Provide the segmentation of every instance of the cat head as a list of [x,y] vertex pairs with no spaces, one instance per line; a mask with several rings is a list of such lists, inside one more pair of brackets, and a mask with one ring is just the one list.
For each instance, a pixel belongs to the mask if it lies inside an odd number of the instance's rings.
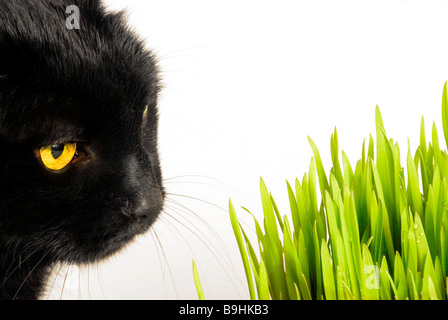
[[[127,27],[122,13],[107,13],[99,1],[73,0],[15,0],[1,1],[0,14],[0,239],[9,243],[28,243],[52,259],[77,263],[87,263],[106,257],[120,249],[137,235],[148,230],[162,209],[164,197],[157,145],[157,96],[159,89],[158,74],[155,59],[131,30]],[[68,6],[79,8],[79,28],[68,28],[66,24]]]

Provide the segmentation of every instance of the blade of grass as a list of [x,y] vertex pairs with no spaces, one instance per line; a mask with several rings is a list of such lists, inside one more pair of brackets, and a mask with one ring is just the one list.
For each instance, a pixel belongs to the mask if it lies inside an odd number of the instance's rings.
[[[288,181],[286,181],[289,201],[290,207],[294,230],[297,232],[300,228],[299,211],[298,213],[297,201],[292,189]],[[298,183],[298,182],[299,181],[295,182]]]
[[362,298],[366,300],[379,300],[379,289],[377,276],[378,276],[376,269],[377,267],[373,262],[371,254],[366,245],[363,245],[362,250],[363,263],[362,284],[361,283],[362,291]]
[[321,254],[322,268],[323,280],[325,295],[326,300],[337,300],[335,284],[334,272],[331,263],[331,259],[327,245],[324,239],[322,239],[321,246]]
[[391,290],[390,283],[388,277],[389,270],[388,269],[387,261],[385,256],[383,256],[380,269],[380,296],[381,300],[391,300]]
[[424,265],[427,258],[427,255],[430,254],[429,247],[426,239],[422,222],[419,215],[415,214],[414,219],[414,226],[416,239],[417,249],[418,260],[420,265],[421,270],[423,270]]
[[413,300],[419,300],[419,296],[415,280],[413,274],[410,269],[407,269],[407,283],[408,281],[410,299]]
[[241,234],[240,225],[238,221],[234,207],[231,200],[229,200],[229,210],[231,223],[234,234],[238,245],[244,268],[248,285],[251,300],[256,300],[254,284],[253,280],[252,273],[248,259],[246,248],[243,238]]
[[408,288],[406,274],[404,266],[403,261],[399,253],[400,252],[396,252],[394,266],[394,282],[397,289],[396,296],[397,300],[404,300],[408,298]]
[[337,131],[335,127],[334,132],[331,136],[331,140],[330,144],[331,150],[331,155],[333,166],[332,170],[340,188],[342,188],[343,184],[343,177],[342,172],[339,161],[338,138]]
[[419,184],[417,172],[414,161],[411,155],[410,148],[410,143],[408,139],[408,153],[407,160],[408,182],[408,187],[410,190],[413,209],[415,211],[421,216],[423,216],[423,206],[422,197],[419,188]]
[[319,185],[322,197],[323,196],[324,196],[326,190],[329,190],[329,185],[326,176],[325,172],[320,155],[320,154],[313,140],[309,137],[308,136],[309,143],[312,149],[314,156],[317,172],[319,181]]
[[316,217],[318,210],[317,198],[316,191],[317,191],[316,186],[316,165],[314,159],[315,158],[311,158],[309,169],[308,180],[309,193],[310,201],[310,211],[312,215],[313,213],[313,220],[314,220],[318,217]]
[[317,221],[315,221],[313,228],[313,239],[314,245],[315,267],[316,297],[317,301],[323,299],[323,286],[322,271],[322,267],[320,249],[320,241],[324,239],[322,238],[320,239],[318,234],[317,227]]
[[278,251],[282,250],[279,238],[279,234],[278,232],[276,218],[273,208],[271,197],[264,182],[262,178],[260,178],[260,189],[262,204],[264,215],[265,221],[264,219],[265,231],[267,235],[269,235],[274,245]]
[[194,260],[192,262],[194,281],[195,285],[198,295],[199,300],[205,300],[205,298],[200,280],[196,264]]
[[284,219],[283,236],[284,251],[285,267],[285,274],[287,287],[290,299],[297,300],[296,290],[294,285],[298,285],[298,266],[296,266],[296,259],[295,259],[297,255],[294,246],[289,225],[286,215]]
[[437,300],[439,299],[433,280],[431,280],[435,278],[435,272],[431,257],[429,253],[428,253],[425,260],[423,276],[423,282],[422,299],[425,300]]
[[263,261],[261,261],[259,269],[260,270],[259,275],[258,290],[259,300],[270,300],[270,295],[269,291],[268,278],[267,271],[265,265]]
[[448,148],[448,102],[447,83],[446,81],[443,87],[442,100],[442,121],[444,134],[447,147]]

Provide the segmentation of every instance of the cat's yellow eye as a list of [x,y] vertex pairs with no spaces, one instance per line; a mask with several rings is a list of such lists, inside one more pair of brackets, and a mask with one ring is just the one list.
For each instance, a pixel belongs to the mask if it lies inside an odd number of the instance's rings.
[[64,144],[58,144],[42,147],[40,148],[39,152],[41,160],[45,167],[51,170],[56,170],[54,171],[60,170],[64,168],[71,162],[74,157],[76,153],[76,143],[68,143]]

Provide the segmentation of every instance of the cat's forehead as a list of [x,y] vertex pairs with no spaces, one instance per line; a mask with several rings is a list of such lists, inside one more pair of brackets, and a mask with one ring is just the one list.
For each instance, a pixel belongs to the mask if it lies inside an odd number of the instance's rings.
[[[155,107],[159,87],[157,67],[154,59],[141,40],[127,27],[122,14],[107,13],[97,1],[74,1],[81,11],[80,29],[68,29],[65,24],[65,4],[70,0],[39,1],[32,4],[29,0],[5,1],[0,12],[0,132],[15,131],[30,135],[36,132],[54,136],[54,132],[60,132],[62,126],[90,129],[95,126],[100,130],[108,130],[108,126],[117,127],[128,125],[133,127],[146,105]],[[18,2],[22,3],[20,13],[15,9]]]
[[41,145],[57,144],[72,141],[83,141],[94,140],[101,136],[118,142],[126,139],[141,126],[143,115],[149,113],[154,114],[154,110],[148,112],[148,106],[141,102],[137,103],[130,101],[99,101],[95,99],[86,100],[57,98],[53,96],[29,101],[25,99],[15,99],[13,105],[6,108],[0,108],[0,137],[12,142],[14,141],[19,143],[32,140]]
[[42,123],[34,128],[35,130],[32,131],[28,130],[24,132],[27,138],[29,139],[31,133],[36,138],[36,142],[42,145],[49,145],[66,143],[72,141],[78,141],[86,139],[86,129],[82,126],[74,124],[70,122],[57,119],[52,119],[46,123]]

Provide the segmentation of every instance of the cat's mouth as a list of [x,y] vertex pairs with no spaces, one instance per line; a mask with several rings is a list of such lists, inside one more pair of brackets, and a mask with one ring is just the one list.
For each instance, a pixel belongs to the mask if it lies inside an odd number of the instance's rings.
[[52,251],[56,253],[56,260],[78,264],[85,264],[97,262],[105,259],[121,251],[134,241],[136,237],[144,234],[149,231],[157,219],[163,207],[163,195],[160,202],[144,210],[129,212],[123,212],[123,210],[117,210],[108,213],[109,219],[102,218],[92,222],[86,222],[81,229],[78,224],[78,232],[73,232],[71,227],[63,228],[71,232],[62,231],[58,236],[60,239],[58,249],[52,248]]

